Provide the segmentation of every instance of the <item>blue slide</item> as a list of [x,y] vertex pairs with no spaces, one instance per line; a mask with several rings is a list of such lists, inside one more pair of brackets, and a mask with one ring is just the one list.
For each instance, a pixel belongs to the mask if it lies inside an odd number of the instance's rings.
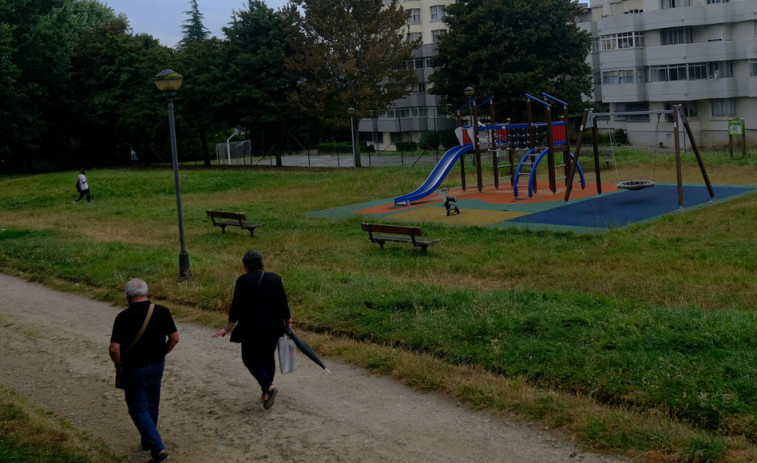
[[473,144],[464,144],[452,148],[445,153],[426,180],[419,188],[412,192],[395,198],[394,201],[395,205],[409,205],[414,201],[424,198],[430,195],[437,189],[461,155],[473,150]]

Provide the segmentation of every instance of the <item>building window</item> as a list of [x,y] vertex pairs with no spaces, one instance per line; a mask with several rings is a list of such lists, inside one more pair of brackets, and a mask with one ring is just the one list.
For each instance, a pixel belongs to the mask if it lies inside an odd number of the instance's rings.
[[[690,102],[688,103],[665,103],[665,110],[672,110],[674,105],[681,104],[685,117],[689,119],[697,117],[697,102]],[[665,114],[665,118],[666,122],[673,122],[673,114]]]
[[420,32],[412,32],[408,33],[408,42],[415,42],[421,40],[422,40],[422,33]]
[[725,61],[723,62],[712,62],[708,63],[708,77],[712,79],[724,78],[733,77],[733,67],[731,61]]
[[430,11],[431,19],[432,22],[441,21],[442,19],[445,15],[444,9],[444,5],[435,5],[430,7]]
[[600,38],[600,46],[602,51],[607,51],[619,49],[636,48],[643,48],[644,46],[643,34],[639,32],[628,32],[630,33],[613,34],[602,36]]
[[692,63],[688,65],[688,80],[694,80],[705,79],[707,76],[707,68],[706,63]]
[[[640,112],[649,111],[649,107],[648,103],[642,102],[630,102],[628,103],[617,103],[614,108],[613,112],[631,112],[638,111]],[[631,114],[629,115],[624,115],[614,116],[613,119],[617,121],[638,122],[649,122],[649,114]]]
[[707,0],[707,4],[715,4],[724,3],[728,3],[731,1],[729,0]]
[[687,71],[687,64],[679,64],[677,65],[670,65],[668,68],[668,77],[670,81],[688,80]]
[[675,28],[661,29],[661,41],[662,45],[671,45],[693,43],[692,27],[679,27]]
[[439,39],[446,33],[446,29],[435,29],[437,30],[432,30],[432,42],[434,43],[438,43]]
[[625,69],[619,70],[607,71],[602,73],[602,85],[613,85],[630,84],[635,83],[635,73],[633,69]]
[[711,115],[714,117],[730,117],[736,115],[735,100],[731,99],[710,99],[711,107]]
[[623,14],[638,14],[643,13],[643,9],[631,9],[624,11]]
[[711,25],[707,27],[707,38],[708,42],[723,41],[724,33],[724,28],[722,24],[718,24],[716,25]]
[[751,59],[749,60],[750,70],[750,76],[757,76],[757,59]]
[[[650,67],[650,78],[651,82],[665,82],[672,81],[695,80],[704,79],[711,74],[710,66],[714,64],[730,64],[730,62],[710,63],[703,63],[678,64],[670,65],[654,66]],[[732,65],[730,69],[732,70]]]
[[662,9],[682,7],[686,7],[691,6],[691,0],[661,0],[661,7]]
[[409,18],[408,16],[407,24],[420,24],[421,22],[421,10],[417,8],[414,8],[409,10]]
[[606,71],[602,73],[602,84],[605,85],[615,85],[619,83],[618,80],[618,71]]

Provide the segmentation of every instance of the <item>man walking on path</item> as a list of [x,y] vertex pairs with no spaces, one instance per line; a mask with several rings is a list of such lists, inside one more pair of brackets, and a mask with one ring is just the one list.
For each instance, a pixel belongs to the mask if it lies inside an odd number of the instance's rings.
[[117,315],[113,327],[109,352],[124,390],[129,413],[141,436],[143,448],[151,451],[151,462],[160,462],[168,458],[165,446],[157,429],[159,411],[160,393],[165,357],[179,342],[179,336],[173,319],[167,308],[151,303],[148,297],[148,287],[145,281],[137,277],[127,282],[125,290],[129,307]]

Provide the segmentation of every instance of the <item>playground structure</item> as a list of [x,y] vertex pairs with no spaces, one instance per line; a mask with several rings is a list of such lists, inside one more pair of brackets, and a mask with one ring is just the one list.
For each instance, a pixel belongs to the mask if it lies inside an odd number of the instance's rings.
[[[564,175],[558,178],[567,179],[569,166],[576,166],[579,172],[582,188],[585,187],[585,178],[579,162],[571,163],[570,159],[577,159],[570,150],[567,134],[567,103],[543,92],[544,99],[549,99],[563,105],[563,114],[560,121],[553,121],[552,104],[526,93],[528,122],[512,124],[509,119],[506,123],[494,123],[493,96],[478,104],[475,97],[456,110],[458,126],[455,132],[460,142],[459,146],[454,147],[445,154],[421,187],[410,193],[395,198],[395,205],[409,205],[413,202],[429,196],[436,190],[456,162],[460,161],[461,184],[463,192],[467,189],[466,178],[465,153],[473,152],[478,192],[482,191],[483,186],[481,158],[482,153],[490,153],[492,157],[495,189],[499,189],[501,178],[500,172],[503,168],[508,170],[509,182],[516,198],[519,194],[519,183],[522,174],[528,173],[528,194],[531,198],[537,191],[537,167],[546,158],[549,188],[554,195],[557,191],[557,168],[562,167]],[[544,109],[544,122],[534,122],[532,107],[532,101],[541,104]],[[478,108],[488,104],[490,125],[484,125],[479,121]],[[461,111],[468,107],[471,112],[471,125],[466,127],[462,125]],[[557,165],[555,159],[556,153],[563,153],[562,163]],[[508,154],[500,165],[500,155],[503,151]]]
[[[655,114],[659,115],[668,114],[672,116],[673,124],[678,200],[679,207],[684,207],[682,168],[680,141],[680,124],[685,128],[685,133],[695,154],[699,168],[711,199],[715,200],[715,194],[712,186],[691,128],[681,105],[675,105],[669,110],[594,113],[593,109],[585,110],[580,127],[574,160],[579,157],[584,129],[590,124],[591,129],[597,193],[601,195],[602,191],[598,144],[598,127],[597,122],[598,118],[618,116],[634,116]],[[569,201],[576,168],[580,169],[578,162],[572,163],[570,158],[566,158],[567,170],[565,201]],[[618,189],[639,190],[654,186],[654,182],[647,180],[629,180],[618,182]]]

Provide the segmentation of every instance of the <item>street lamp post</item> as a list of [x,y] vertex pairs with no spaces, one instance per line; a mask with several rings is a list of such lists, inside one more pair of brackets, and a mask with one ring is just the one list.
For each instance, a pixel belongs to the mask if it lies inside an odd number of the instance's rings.
[[350,117],[351,141],[353,157],[354,164],[354,168],[361,167],[361,161],[357,152],[356,145],[354,126],[354,118],[356,111],[354,107],[348,107],[348,113]]
[[180,278],[186,279],[191,278],[190,262],[185,242],[179,177],[178,170],[178,159],[174,117],[174,98],[176,90],[180,87],[183,81],[182,75],[170,69],[165,69],[154,77],[155,86],[166,96],[168,108],[169,125],[176,196],[181,250],[179,254]]

